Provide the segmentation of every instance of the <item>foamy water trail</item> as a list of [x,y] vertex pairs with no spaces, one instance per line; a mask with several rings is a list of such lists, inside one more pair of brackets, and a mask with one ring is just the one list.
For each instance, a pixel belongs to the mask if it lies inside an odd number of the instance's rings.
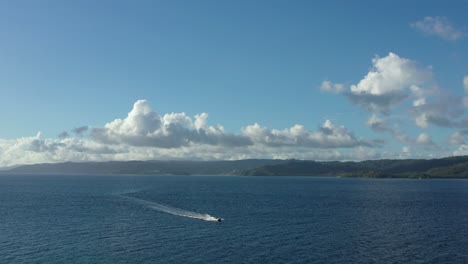
[[186,217],[203,220],[206,221],[215,221],[217,222],[219,218],[212,216],[208,214],[204,214],[190,211],[161,204],[154,202],[141,199],[128,196],[124,195],[115,195],[144,205],[145,205],[150,208],[153,209],[170,214],[178,216]]

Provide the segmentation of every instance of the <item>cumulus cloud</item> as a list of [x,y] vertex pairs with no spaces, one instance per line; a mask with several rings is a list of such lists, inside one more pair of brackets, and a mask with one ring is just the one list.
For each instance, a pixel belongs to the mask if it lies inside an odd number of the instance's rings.
[[252,143],[248,137],[226,133],[222,126],[206,126],[206,120],[208,116],[206,113],[195,116],[195,121],[184,113],[172,113],[161,116],[151,109],[147,101],[143,100],[139,100],[134,104],[133,108],[125,119],[117,119],[107,124],[102,128],[94,128],[91,134],[94,139],[102,143],[113,144],[126,144],[134,146],[149,146],[163,148],[176,148],[193,144],[199,144],[220,145],[234,147],[251,145]]
[[[394,152],[379,149],[385,142],[381,140],[367,140],[356,137],[351,131],[328,120],[316,129],[311,130],[300,124],[282,130],[272,129],[255,124],[244,127],[239,134],[227,133],[221,125],[209,125],[207,112],[191,116],[184,113],[172,113],[160,115],[152,109],[147,101],[141,100],[136,102],[126,117],[114,120],[100,127],[91,128],[86,126],[72,130],[64,136],[53,139],[41,137],[40,133],[34,136],[10,140],[0,140],[0,166],[49,162],[80,161],[137,160],[175,160],[179,159],[202,160],[225,160],[255,158],[287,158],[325,160],[354,160],[403,157],[401,151]],[[435,145],[427,145],[432,141],[429,136],[420,135],[417,139],[412,139],[398,132],[396,128],[388,124],[389,117],[382,118],[375,114],[366,122],[374,131],[389,132],[396,138],[410,145],[416,149],[411,155],[424,155],[417,149],[434,150]]]
[[459,148],[454,151],[453,154],[455,156],[457,156],[468,155],[468,144],[462,144],[464,145],[459,146]]
[[391,132],[395,138],[406,140],[409,138],[402,134],[398,133],[387,124],[387,122],[377,117],[376,113],[387,115],[396,109],[400,109],[404,101],[412,99],[412,106],[407,109],[414,121],[416,125],[422,128],[426,128],[431,125],[448,128],[464,128],[468,127],[468,119],[463,112],[468,108],[468,96],[461,97],[448,95],[435,84],[432,78],[432,71],[430,67],[421,67],[415,62],[409,59],[403,58],[393,53],[389,53],[388,56],[382,58],[377,57],[372,60],[373,66],[363,79],[356,84],[350,86],[348,91],[343,93],[352,102],[370,111],[372,114],[367,123],[374,131],[384,131]]
[[419,135],[416,140],[416,143],[424,145],[429,145],[433,144],[431,137],[426,133],[423,133],[419,134]]
[[394,92],[398,92],[406,88],[409,88],[412,84],[423,83],[427,74],[425,71],[418,68],[415,62],[408,59],[402,58],[392,52],[388,56],[381,58],[377,57],[372,60],[373,64],[373,69],[356,85],[351,85],[351,91],[355,93],[366,93],[376,95],[388,94]]
[[398,104],[410,95],[411,87],[413,88],[430,81],[432,73],[429,69],[421,67],[414,62],[408,59],[400,57],[396,54],[390,53],[384,58],[377,57],[372,60],[373,66],[366,76],[356,84],[351,86],[346,95],[352,102],[365,108],[372,111],[377,110],[387,114],[391,107]]
[[184,113],[170,113],[161,116],[152,109],[147,101],[141,100],[135,103],[132,109],[125,118],[114,120],[101,127],[84,127],[72,130],[74,137],[66,131],[66,136],[53,139],[48,138],[43,139],[40,133],[31,137],[20,138],[15,140],[0,140],[0,166],[49,162],[83,161],[134,160],[170,160],[179,159],[204,160],[262,158],[291,158],[325,160],[354,160],[379,157],[379,153],[370,151],[371,148],[380,147],[383,142],[378,140],[369,141],[360,139],[343,126],[338,126],[328,120],[314,132],[299,124],[283,130],[269,129],[256,124],[245,127],[239,134],[227,133],[221,125],[214,126],[208,125],[208,114],[204,113],[196,115],[192,118]]
[[464,37],[465,33],[461,30],[456,28],[446,17],[441,17],[437,16],[435,17],[427,16],[420,20],[410,24],[411,27],[421,31],[426,34],[440,37],[447,40],[454,41],[458,40]]
[[[353,103],[369,111],[370,115],[365,124],[374,131],[391,134],[394,139],[411,146],[414,151],[400,152],[401,157],[405,157],[428,154],[428,151],[437,151],[437,153],[449,153],[448,147],[435,144],[429,135],[424,133],[414,137],[400,131],[398,124],[391,124],[391,117],[400,116],[404,119],[409,118],[413,120],[416,126],[423,128],[431,126],[450,129],[457,128],[468,129],[468,117],[464,114],[468,106],[468,94],[461,96],[454,96],[443,90],[435,81],[432,76],[432,67],[424,67],[409,59],[401,57],[394,53],[390,53],[385,57],[377,57],[372,60],[372,67],[360,81],[348,87],[340,93],[347,97]],[[465,142],[459,134],[454,134],[450,142]],[[323,81],[324,90],[331,89],[333,83],[329,81]],[[468,82],[468,76],[464,76],[463,83],[466,92]]]
[[255,158],[272,158],[276,159],[285,158],[324,160],[355,160],[375,158],[379,158],[379,153],[372,151],[365,147],[340,149],[334,148],[325,149],[291,146],[269,146],[260,144],[235,148],[229,148],[213,145],[200,145],[182,146],[178,148],[165,148],[134,146],[121,144],[117,145],[109,145],[85,138],[44,139],[34,136],[13,140],[0,140],[0,166],[9,166],[19,164],[28,164],[73,161],[77,162],[88,161],[134,160],[233,160]]
[[465,136],[468,135],[468,130],[463,130],[465,131],[457,131],[451,134],[450,139],[449,137],[449,142],[452,144],[456,145],[460,145],[465,144]]
[[425,113],[423,113],[419,115],[415,118],[415,121],[416,125],[422,128],[427,128],[429,124],[427,116]]
[[308,130],[302,125],[296,125],[290,128],[282,130],[270,129],[263,127],[258,124],[251,125],[244,128],[243,133],[251,139],[255,143],[272,147],[291,146],[315,148],[349,148],[361,146],[374,147],[376,143],[358,139],[344,127],[334,125],[330,120],[326,120],[324,124],[320,127],[318,131],[313,132]]
[[405,153],[411,153],[411,148],[409,146],[405,146],[402,148],[402,152]]
[[333,83],[327,80],[323,81],[320,87],[321,90],[323,91],[336,93],[340,93],[344,91],[345,89],[345,88],[344,84],[341,84]]
[[413,106],[417,107],[420,106],[425,105],[426,103],[426,99],[424,98],[420,98],[413,101]]
[[35,136],[29,137],[24,137],[12,140],[0,140],[0,165],[7,166],[17,164],[24,164],[46,162],[53,162],[54,158],[53,157],[58,155],[60,150],[64,145],[58,140],[45,140],[41,139],[41,134],[39,131]]

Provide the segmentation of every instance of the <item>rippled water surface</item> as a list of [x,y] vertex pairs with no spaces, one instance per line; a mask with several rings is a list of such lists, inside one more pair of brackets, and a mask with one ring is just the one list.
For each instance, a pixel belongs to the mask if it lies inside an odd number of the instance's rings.
[[[296,177],[111,176],[55,175],[17,176],[2,175],[0,179],[0,263],[468,263],[468,180],[353,179]],[[207,216],[224,218],[223,222],[209,221]]]

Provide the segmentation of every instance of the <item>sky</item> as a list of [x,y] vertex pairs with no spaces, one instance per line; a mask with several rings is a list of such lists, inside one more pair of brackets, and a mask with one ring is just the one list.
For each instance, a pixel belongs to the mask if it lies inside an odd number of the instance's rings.
[[44,162],[128,160],[229,160],[257,158],[324,160],[363,160],[372,159],[435,158],[468,154],[468,22],[466,1],[249,1],[243,0],[201,1],[105,1],[60,1],[0,0],[0,167]]

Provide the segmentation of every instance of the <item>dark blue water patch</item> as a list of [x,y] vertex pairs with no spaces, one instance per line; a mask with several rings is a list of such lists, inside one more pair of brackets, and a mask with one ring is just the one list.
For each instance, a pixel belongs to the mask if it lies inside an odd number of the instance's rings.
[[[357,179],[297,177],[119,176],[50,175],[22,176],[0,176],[0,263],[264,263],[468,263],[468,180]],[[225,221],[218,223],[179,216],[156,210],[150,206],[119,197],[124,195],[190,211],[222,217]]]

